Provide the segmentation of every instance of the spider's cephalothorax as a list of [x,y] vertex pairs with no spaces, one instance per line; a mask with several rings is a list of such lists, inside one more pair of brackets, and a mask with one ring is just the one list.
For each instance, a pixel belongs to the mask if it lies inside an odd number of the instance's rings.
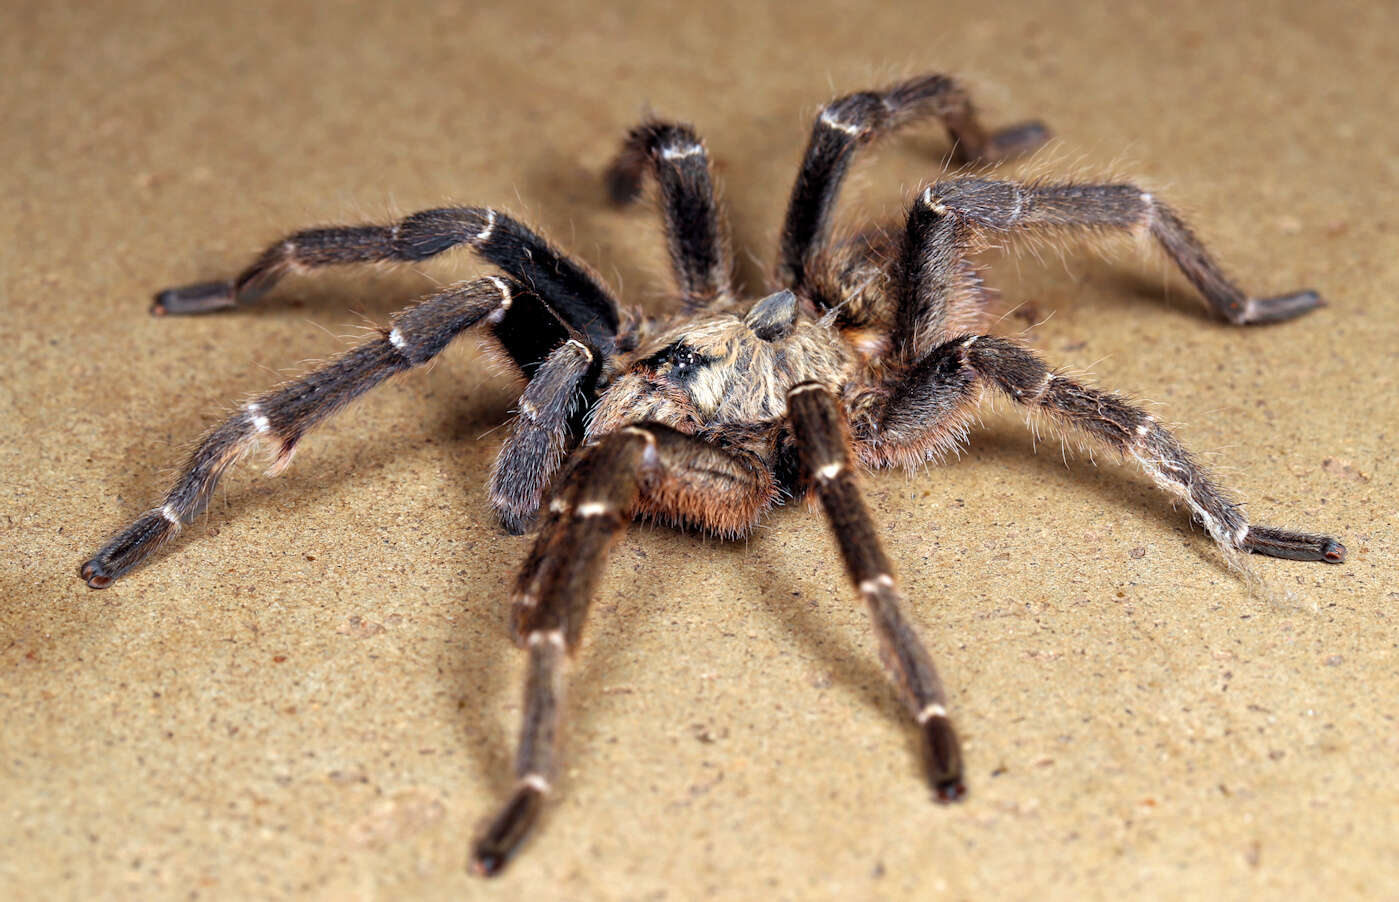
[[704,431],[718,438],[732,428],[780,422],[785,411],[787,391],[802,380],[837,386],[855,376],[855,356],[833,328],[800,316],[796,296],[788,289],[757,302],[745,316],[721,314],[695,319],[664,333],[640,351],[635,362],[600,396],[588,428],[589,438],[604,435],[639,419],[661,421],[689,433]]
[[933,662],[901,612],[900,593],[855,483],[855,469],[919,464],[963,440],[982,396],[989,390],[1139,465],[1148,477],[1185,503],[1226,553],[1250,552],[1300,560],[1341,562],[1346,550],[1331,538],[1251,524],[1166,428],[1126,399],[1057,373],[1019,344],[983,333],[988,295],[970,258],[991,236],[1016,233],[1121,231],[1151,236],[1218,314],[1235,325],[1287,320],[1322,304],[1314,291],[1255,298],[1231,282],[1171,208],[1134,185],[1026,183],[961,176],[939,180],[919,192],[902,224],[830,239],[831,210],[856,149],[904,124],[928,117],[942,120],[961,160],[988,163],[1035,148],[1048,136],[1036,122],[987,133],[956,82],[934,74],[836,100],[822,109],[814,125],[786,214],[771,295],[743,300],[731,285],[731,252],[704,145],[687,125],[650,120],[631,131],[607,177],[615,200],[634,200],[649,174],[656,184],[681,309],[659,317],[621,308],[596,277],[507,214],[485,207],[422,211],[393,224],[303,230],[273,244],[237,278],[167,290],[155,296],[155,314],[194,313],[248,304],[293,269],[366,261],[418,261],[464,243],[501,272],[448,287],[395,315],[382,334],[293,382],[253,398],[203,438],[165,499],[108,542],[80,570],[88,585],[101,589],[133,567],[202,512],[222,472],[260,441],[272,442],[283,466],[306,430],[393,374],[428,363],[462,332],[479,325],[526,379],[515,424],[491,474],[490,495],[506,529],[517,534],[539,520],[538,535],[513,589],[513,628],[529,659],[515,792],[475,840],[473,866],[494,874],[519,847],[552,787],[564,664],[579,642],[583,620],[611,544],[632,518],[643,515],[725,536],[743,535],[780,498],[814,496],[828,517],[851,580],[870,608],[884,664],[924,740],[926,773],[938,800],[964,796],[962,757]]

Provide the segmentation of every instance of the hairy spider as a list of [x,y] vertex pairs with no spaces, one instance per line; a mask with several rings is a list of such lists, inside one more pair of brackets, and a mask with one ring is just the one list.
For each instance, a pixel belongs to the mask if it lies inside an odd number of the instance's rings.
[[1232,324],[1276,323],[1322,305],[1312,290],[1260,299],[1231,282],[1170,206],[1131,184],[1033,184],[958,175],[929,184],[913,200],[902,228],[870,228],[838,242],[830,238],[831,211],[856,149],[907,124],[932,116],[948,128],[962,162],[991,162],[1034,149],[1049,135],[1036,121],[989,132],[979,123],[965,90],[946,76],[930,75],[839,98],[822,108],[813,128],[782,227],[773,293],[755,302],[741,298],[731,283],[732,257],[705,146],[689,125],[651,120],[633,128],[608,173],[609,190],[620,204],[638,198],[647,173],[655,180],[681,309],[654,316],[622,308],[594,275],[510,216],[490,207],[445,208],[419,212],[393,224],[311,229],[275,242],[235,279],[168,289],[155,296],[154,314],[198,313],[250,303],[290,271],[363,261],[419,261],[464,243],[501,272],[445,288],[392,316],[390,329],[297,380],[255,397],[204,436],[163,502],[122,531],[80,568],[88,586],[103,589],[199,515],[224,470],[264,439],[276,443],[275,472],[287,463],[303,433],[390,376],[428,362],[460,334],[478,324],[526,378],[514,427],[490,474],[490,498],[508,532],[529,529],[553,485],[536,540],[514,586],[512,626],[529,658],[514,791],[476,839],[471,856],[479,873],[495,874],[521,845],[553,785],[565,662],[576,646],[611,543],[640,515],[726,537],[745,536],[773,504],[814,495],[827,516],[850,579],[869,606],[884,665],[923,738],[925,772],[938,800],[964,796],[962,754],[933,662],[901,610],[900,593],[856,484],[855,470],[919,465],[962,442],[986,389],[1137,464],[1158,485],[1184,502],[1227,555],[1243,551],[1299,560],[1341,562],[1346,549],[1332,538],[1251,524],[1170,432],[1129,400],[1057,373],[1019,344],[984,333],[988,295],[969,256],[1007,233],[1118,231],[1150,235],[1214,309]]

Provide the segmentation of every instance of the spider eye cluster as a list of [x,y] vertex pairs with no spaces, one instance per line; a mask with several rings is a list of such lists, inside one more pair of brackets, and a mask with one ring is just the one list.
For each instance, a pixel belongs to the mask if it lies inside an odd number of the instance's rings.
[[672,374],[681,378],[690,373],[705,362],[704,358],[692,349],[683,345],[674,348],[671,352],[669,360],[672,367]]
[[645,363],[659,374],[667,376],[673,380],[681,382],[689,381],[710,359],[696,351],[682,341],[671,345],[648,359]]

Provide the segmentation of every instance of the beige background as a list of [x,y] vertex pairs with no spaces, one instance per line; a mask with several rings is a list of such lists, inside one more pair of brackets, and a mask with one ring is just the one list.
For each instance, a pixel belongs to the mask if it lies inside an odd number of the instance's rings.
[[[472,9],[470,3],[240,4],[237,12],[197,12],[177,3],[12,3],[0,39],[0,286],[8,343],[0,407],[4,484],[0,621],[0,894],[8,898],[799,898],[1392,897],[1399,893],[1394,465],[1398,260],[1394,5],[1177,3],[1169,16],[1146,4],[806,3],[783,9]],[[257,310],[159,322],[145,312],[153,288],[231,273],[280,232],[314,223],[383,218],[450,201],[508,207],[593,264],[633,302],[661,303],[662,249],[652,216],[605,207],[598,174],[644,104],[697,123],[718,161],[749,287],[759,288],[812,114],[830,96],[929,68],[961,73],[993,123],[1042,116],[1059,140],[1020,172],[1132,176],[1181,205],[1241,282],[1265,292],[1317,286],[1333,306],[1284,327],[1237,330],[1213,321],[1155,255],[1007,257],[994,276],[1010,303],[1031,302],[1000,325],[1060,364],[1151,401],[1265,522],[1333,532],[1351,549],[1344,567],[1253,559],[1265,590],[1251,591],[1179,510],[1131,468],[1036,444],[1015,415],[992,411],[967,454],[927,473],[873,475],[866,488],[921,627],[946,675],[968,751],[971,798],[958,808],[934,807],[918,778],[915,741],[873,657],[872,637],[819,519],[800,509],[778,510],[750,542],[730,545],[639,527],[619,544],[573,677],[562,796],[509,874],[493,885],[465,874],[467,839],[508,785],[522,662],[504,634],[504,592],[528,545],[494,526],[483,489],[513,391],[464,340],[430,371],[396,381],[316,434],[277,480],[245,465],[205,518],[149,566],[101,594],[84,588],[74,570],[107,535],[158,499],[190,440],[236,402],[344,344],[433,283],[482,270],[463,253],[415,271],[357,271],[291,281]],[[928,127],[867,158],[846,211],[893,215],[948,150],[944,136]]]

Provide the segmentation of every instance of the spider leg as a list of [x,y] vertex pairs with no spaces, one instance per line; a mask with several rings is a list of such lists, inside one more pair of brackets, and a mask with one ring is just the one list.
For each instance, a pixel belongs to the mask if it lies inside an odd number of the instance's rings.
[[931,446],[944,441],[954,424],[969,419],[984,386],[995,388],[1026,408],[1132,460],[1161,488],[1184,501],[1220,546],[1229,551],[1237,550],[1290,559],[1339,563],[1345,559],[1346,548],[1331,537],[1250,524],[1239,507],[1215,483],[1176,438],[1153,417],[1118,394],[1098,390],[1051,371],[1035,354],[1009,341],[991,336],[963,335],[942,344],[911,370],[891,395],[877,431],[884,446],[870,446],[867,456],[871,463],[917,462]]
[[586,401],[589,378],[596,375],[595,354],[579,341],[571,339],[556,348],[534,372],[519,401],[519,414],[513,431],[498,455],[490,478],[489,489],[492,502],[507,530],[517,535],[526,531],[534,520],[545,490],[561,464],[566,446],[572,435],[572,419],[581,402]]
[[996,161],[1030,151],[1042,145],[1049,137],[1048,129],[1039,122],[1026,122],[988,133],[979,121],[966,90],[947,75],[929,74],[890,86],[884,90],[853,93],[829,102],[818,115],[789,201],[781,239],[777,273],[782,285],[796,289],[805,287],[805,268],[810,257],[825,245],[834,204],[857,147],[865,145],[906,125],[929,116],[941,120],[955,142],[954,153],[963,161]]
[[935,183],[923,191],[909,212],[902,254],[897,266],[898,324],[895,339],[913,361],[950,334],[949,319],[964,300],[968,268],[965,256],[984,247],[990,233],[1037,232],[1068,229],[1149,233],[1213,308],[1234,324],[1276,322],[1300,315],[1323,304],[1316,292],[1307,290],[1269,298],[1251,297],[1230,279],[1174,211],[1150,194],[1132,185],[1022,184],[976,178],[958,178]]
[[882,660],[905,706],[918,724],[924,740],[924,770],[940,801],[955,801],[965,794],[960,745],[947,713],[946,694],[929,655],[901,610],[901,599],[888,561],[856,484],[849,452],[844,418],[835,400],[825,389],[814,383],[803,383],[788,392],[788,411],[803,469],[812,482],[838,544],[848,574],[869,607],[879,641]]
[[[528,288],[564,325],[585,337],[594,350],[611,353],[620,321],[616,302],[599,281],[587,270],[512,217],[490,208],[466,207],[425,210],[388,225],[341,226],[303,230],[273,243],[233,280],[202,283],[164,290],[155,295],[153,314],[199,313],[247,304],[267,292],[286,273],[297,270],[358,262],[390,261],[417,262],[463,244]],[[538,329],[540,319],[533,317],[531,325]]]
[[224,471],[264,439],[279,444],[273,473],[288,463],[303,433],[396,373],[425,364],[443,350],[452,339],[475,324],[502,315],[521,286],[509,279],[489,277],[453,285],[394,315],[391,329],[286,385],[254,397],[237,412],[204,436],[161,505],[147,512],[112,539],[81,567],[81,575],[92,588],[104,588],[129,571],[203,511]]
[[513,591],[512,631],[528,653],[523,716],[515,766],[516,785],[507,801],[487,823],[472,846],[473,869],[486,876],[498,873],[520,847],[538,816],[557,773],[559,720],[567,655],[576,650],[589,604],[606,564],[609,549],[635,513],[669,514],[697,520],[722,508],[720,526],[742,516],[750,526],[772,501],[774,490],[767,472],[751,461],[656,423],[642,423],[613,432],[582,452],[553,497],[531,553],[522,568]]
[[731,281],[733,262],[726,224],[715,191],[707,150],[691,125],[651,120],[632,129],[606,175],[613,202],[624,205],[636,199],[641,192],[643,175],[649,170],[658,183],[666,240],[673,272],[688,309],[693,310],[733,300]]

